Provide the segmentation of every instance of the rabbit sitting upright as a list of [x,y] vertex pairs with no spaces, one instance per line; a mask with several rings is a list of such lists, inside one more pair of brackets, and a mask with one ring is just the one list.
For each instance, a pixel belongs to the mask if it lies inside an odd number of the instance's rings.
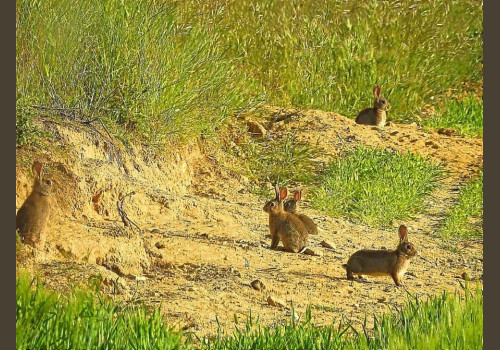
[[53,187],[53,182],[49,179],[43,178],[43,164],[35,160],[32,166],[33,173],[35,174],[35,179],[32,191],[26,199],[18,211],[16,217],[16,230],[19,230],[19,234],[23,242],[37,249],[43,249],[45,244],[46,238],[45,228],[47,224],[50,213],[50,197]]
[[373,108],[369,108],[365,109],[359,113],[356,119],[356,123],[360,124],[371,125],[375,125],[379,127],[385,126],[387,119],[387,112],[391,107],[389,101],[381,97],[381,88],[377,85],[375,85],[373,91],[374,97],[375,99]]
[[284,211],[283,206],[283,201],[287,195],[287,191],[286,187],[280,188],[275,185],[275,191],[276,197],[266,203],[263,209],[265,212],[269,214],[269,226],[271,238],[271,249],[276,249],[280,240],[281,240],[286,251],[293,252],[302,252],[306,247],[308,236],[308,230],[302,221],[295,215]]
[[296,215],[304,224],[308,230],[308,234],[318,234],[318,229],[316,225],[311,218],[304,214],[298,212],[298,201],[300,201],[302,197],[302,191],[296,191],[293,198],[289,200],[284,203],[284,209],[285,211]]

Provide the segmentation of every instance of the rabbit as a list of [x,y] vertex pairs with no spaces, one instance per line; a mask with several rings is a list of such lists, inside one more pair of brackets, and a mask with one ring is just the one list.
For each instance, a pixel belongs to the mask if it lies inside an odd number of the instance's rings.
[[18,211],[16,217],[16,230],[19,230],[19,234],[23,242],[37,249],[43,249],[46,239],[45,229],[50,213],[50,198],[53,188],[53,182],[49,179],[43,178],[43,164],[35,160],[32,166],[33,173],[35,174],[35,179],[32,191],[26,199]]
[[400,242],[396,250],[391,251],[387,250],[361,250],[356,252],[351,256],[346,264],[342,265],[345,269],[347,274],[347,279],[354,280],[353,274],[360,275],[381,276],[391,276],[397,286],[402,286],[402,278],[408,267],[410,259],[414,257],[418,254],[417,250],[413,244],[408,241],[408,234],[406,226],[401,225],[398,230]]
[[294,198],[289,200],[284,203],[284,210],[295,215],[303,222],[307,229],[309,234],[314,234],[312,235],[318,234],[318,229],[315,223],[305,214],[297,213],[298,203],[302,196],[302,191],[295,191]]
[[385,126],[387,118],[387,111],[390,110],[391,106],[388,100],[381,98],[381,88],[377,85],[375,85],[373,91],[375,99],[373,108],[369,108],[365,109],[359,113],[356,119],[356,123],[360,124],[371,125],[375,125],[379,127]]
[[287,195],[287,191],[286,187],[280,188],[275,185],[275,191],[276,197],[266,203],[263,209],[265,212],[269,214],[269,226],[271,238],[271,249],[276,249],[280,240],[281,240],[286,251],[297,253],[305,250],[308,237],[308,231],[306,227],[298,217],[283,210],[283,200]]

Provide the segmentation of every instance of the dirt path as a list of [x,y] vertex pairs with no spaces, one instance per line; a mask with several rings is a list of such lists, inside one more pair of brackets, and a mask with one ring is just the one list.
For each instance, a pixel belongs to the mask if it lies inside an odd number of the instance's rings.
[[[410,238],[422,254],[411,262],[405,288],[396,288],[389,278],[369,278],[365,280],[347,281],[342,266],[352,252],[362,248],[393,248],[397,242],[397,228],[381,230],[324,215],[309,208],[306,201],[303,211],[317,222],[320,229],[319,235],[310,237],[310,246],[322,256],[310,256],[269,250],[268,217],[262,208],[266,199],[249,193],[243,180],[227,172],[193,146],[163,159],[154,159],[139,149],[130,149],[123,157],[124,166],[120,168],[109,158],[106,146],[94,137],[64,126],[45,126],[59,136],[59,142],[68,155],[64,160],[47,150],[43,155],[63,185],[58,193],[58,216],[51,222],[47,251],[38,261],[39,270],[51,287],[61,289],[75,281],[86,281],[91,276],[102,274],[109,294],[117,280],[117,298],[142,300],[149,305],[159,305],[172,324],[201,335],[217,333],[218,324],[232,331],[235,313],[241,326],[250,312],[267,325],[289,318],[292,303],[299,317],[304,317],[306,308],[311,305],[315,323],[325,325],[344,317],[359,326],[366,315],[387,311],[393,305],[402,306],[406,297],[405,289],[414,294],[422,295],[460,288],[460,275],[465,271],[474,278],[482,275],[482,243],[463,244],[453,251],[445,249],[431,234],[457,194],[456,186],[475,174],[482,166],[482,140],[427,133],[413,126],[401,125],[380,129],[357,125],[351,120],[332,113],[313,111],[298,113],[270,109],[262,122],[274,137],[295,131],[300,140],[312,143],[323,151],[321,161],[327,161],[359,143],[404,151],[409,150],[434,158],[451,171],[431,200],[428,213],[408,222]],[[118,197],[135,190],[125,205],[128,215],[144,230],[143,234],[123,229],[115,208]],[[18,173],[18,203],[22,202],[30,187],[30,180],[19,166]],[[267,301],[269,296],[284,300],[288,308],[270,306]],[[257,278],[267,287],[264,291],[255,291],[249,284]],[[319,243],[323,240],[334,242],[335,249],[322,248]],[[279,122],[271,122],[279,115],[293,114]],[[99,191],[103,192],[96,203],[92,200]]]

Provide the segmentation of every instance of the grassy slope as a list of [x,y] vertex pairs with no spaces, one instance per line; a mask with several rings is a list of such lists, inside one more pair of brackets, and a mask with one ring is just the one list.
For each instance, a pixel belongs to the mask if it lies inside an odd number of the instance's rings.
[[295,348],[308,349],[379,349],[383,348],[414,349],[478,349],[482,348],[482,320],[483,304],[482,291],[478,289],[473,295],[467,292],[462,295],[444,295],[425,300],[409,299],[404,309],[376,318],[373,332],[353,333],[348,325],[334,325],[322,328],[314,327],[309,313],[304,321],[273,327],[263,327],[249,320],[246,330],[202,342],[202,345],[195,345],[189,337],[183,338],[183,334],[166,327],[158,311],[149,313],[142,306],[123,307],[108,300],[98,298],[92,293],[81,291],[66,295],[58,294],[46,290],[40,285],[32,286],[27,275],[21,275],[16,281],[16,340],[18,349],[86,348],[115,349],[186,349],[191,348],[214,349],[287,349]]
[[416,213],[424,210],[426,196],[435,188],[436,182],[442,174],[442,170],[438,166],[419,156],[408,153],[402,154],[390,151],[373,149],[362,147],[349,153],[342,158],[331,163],[321,177],[311,199],[313,206],[331,215],[344,215],[354,220],[372,225],[391,225],[394,220],[405,219]]
[[[184,139],[214,135],[236,112],[260,102],[337,111],[350,117],[372,103],[372,85],[378,82],[393,105],[390,117],[397,120],[410,120],[437,96],[452,88],[459,92],[462,82],[482,79],[482,2],[473,1],[431,0],[398,2],[365,0],[353,2],[327,1],[222,1],[157,2],[78,0],[69,2],[60,0],[36,1],[16,0],[17,144],[32,142],[35,135],[30,119],[35,115],[63,115],[80,119],[101,118],[112,132],[125,141],[137,136],[154,146],[168,139]],[[33,108],[41,105],[50,109]]]

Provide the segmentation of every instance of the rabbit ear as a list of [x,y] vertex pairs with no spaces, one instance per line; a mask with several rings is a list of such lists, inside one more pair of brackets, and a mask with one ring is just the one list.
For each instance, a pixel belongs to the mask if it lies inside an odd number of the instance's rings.
[[43,176],[43,164],[37,160],[33,161],[32,170],[36,177],[41,180]]
[[275,186],[274,185],[276,199],[280,200],[279,199],[280,195],[280,189],[277,183]]
[[377,85],[375,85],[373,90],[375,98],[378,99],[380,98],[381,90],[381,88]]
[[406,226],[402,225],[399,228],[398,232],[399,234],[400,242],[404,242],[408,241],[407,230]]
[[279,200],[282,200],[286,198],[287,194],[287,189],[286,187],[282,187],[280,191],[280,195]]
[[296,191],[294,195],[294,199],[295,201],[299,201],[301,198],[301,191]]

